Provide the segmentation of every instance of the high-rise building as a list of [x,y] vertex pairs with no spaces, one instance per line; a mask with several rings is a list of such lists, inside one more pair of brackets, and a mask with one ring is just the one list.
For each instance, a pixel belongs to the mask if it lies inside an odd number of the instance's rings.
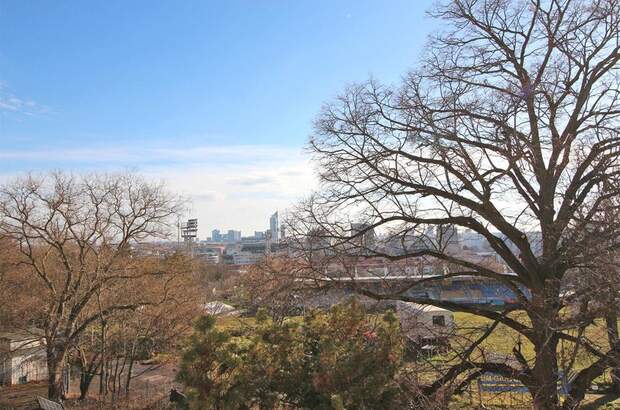
[[265,239],[265,232],[261,231],[255,231],[254,234],[254,239],[261,240]]
[[212,232],[211,240],[214,242],[221,242],[222,240],[222,236],[219,229],[213,229]]
[[226,240],[229,242],[237,242],[241,240],[241,231],[229,230],[226,236]]
[[353,239],[352,242],[366,251],[370,250],[375,248],[376,242],[376,236],[374,228],[371,227],[371,225],[364,223],[351,223],[350,234]]
[[279,241],[279,235],[280,231],[279,226],[278,212],[276,211],[270,218],[269,223],[270,221],[271,240],[276,243]]
[[279,238],[280,240],[284,240],[286,238],[285,225],[281,225],[280,228],[280,234]]

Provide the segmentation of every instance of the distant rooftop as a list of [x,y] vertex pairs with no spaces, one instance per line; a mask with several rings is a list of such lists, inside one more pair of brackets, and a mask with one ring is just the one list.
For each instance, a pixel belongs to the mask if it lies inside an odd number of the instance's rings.
[[43,330],[36,328],[31,328],[27,330],[23,329],[6,329],[0,330],[0,339],[7,339],[13,341],[21,341],[42,338],[44,334]]

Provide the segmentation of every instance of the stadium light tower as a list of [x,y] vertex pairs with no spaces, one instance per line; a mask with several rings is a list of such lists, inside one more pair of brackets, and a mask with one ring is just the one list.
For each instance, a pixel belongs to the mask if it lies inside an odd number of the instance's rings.
[[196,241],[197,236],[198,224],[198,219],[188,219],[186,223],[181,226],[181,237],[183,238],[183,242],[190,247],[192,243]]

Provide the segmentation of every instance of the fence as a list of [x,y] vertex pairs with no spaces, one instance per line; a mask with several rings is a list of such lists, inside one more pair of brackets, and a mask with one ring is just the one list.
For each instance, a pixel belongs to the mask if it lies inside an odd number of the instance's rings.
[[[478,393],[480,404],[489,404],[490,401],[501,401],[503,404],[513,406],[526,406],[530,399],[528,388],[518,380],[510,379],[498,374],[487,372],[479,378],[477,383],[478,387]],[[560,372],[557,388],[560,395],[566,395],[570,387],[570,380],[564,373]]]

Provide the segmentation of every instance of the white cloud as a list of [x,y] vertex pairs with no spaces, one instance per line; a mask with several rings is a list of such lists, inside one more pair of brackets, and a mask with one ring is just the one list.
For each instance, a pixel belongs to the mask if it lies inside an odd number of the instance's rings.
[[8,89],[6,82],[0,80],[0,112],[6,112],[17,113],[31,116],[49,112],[48,108],[39,104],[32,100],[18,97],[12,94]]
[[247,161],[254,162],[272,162],[300,155],[300,150],[277,146],[263,145],[198,146],[175,149],[170,149],[142,146],[135,146],[127,145],[114,148],[100,147],[17,150],[5,149],[0,151],[0,159],[46,161],[70,162],[107,163],[127,163],[170,162],[180,162],[191,163],[209,161],[214,161],[222,164],[243,162]]
[[202,146],[172,149],[165,149],[159,148],[148,150],[151,155],[157,156],[163,158],[169,158],[177,160],[201,160],[213,158],[218,158],[222,160],[243,160],[250,159],[254,161],[261,160],[271,160],[280,157],[285,157],[291,154],[297,154],[299,150],[277,146],[261,145],[236,145],[224,146]]
[[[199,221],[199,234],[202,239],[209,235],[212,229],[228,230],[233,229],[241,230],[245,234],[252,234],[254,230],[268,230],[268,218],[276,210],[283,211],[307,195],[316,185],[315,179],[309,159],[298,152],[294,154],[289,150],[286,156],[274,155],[277,149],[259,160],[253,159],[239,162],[235,164],[210,164],[206,162],[185,165],[176,164],[172,166],[147,166],[139,170],[152,179],[162,180],[174,190],[191,199],[191,207],[188,211],[188,217],[197,217]],[[272,160],[264,160],[268,156]]]
[[162,181],[174,191],[190,199],[192,204],[187,216],[199,217],[199,236],[204,239],[214,228],[242,230],[243,234],[252,234],[254,230],[268,230],[268,218],[276,210],[283,211],[308,194],[316,184],[309,158],[298,149],[278,146],[233,145],[227,146],[200,146],[181,149],[167,149],[129,146],[125,147],[40,150],[0,150],[0,159],[6,159],[37,162],[37,169],[64,169],[78,172],[102,170],[109,171],[133,169],[153,180]]

